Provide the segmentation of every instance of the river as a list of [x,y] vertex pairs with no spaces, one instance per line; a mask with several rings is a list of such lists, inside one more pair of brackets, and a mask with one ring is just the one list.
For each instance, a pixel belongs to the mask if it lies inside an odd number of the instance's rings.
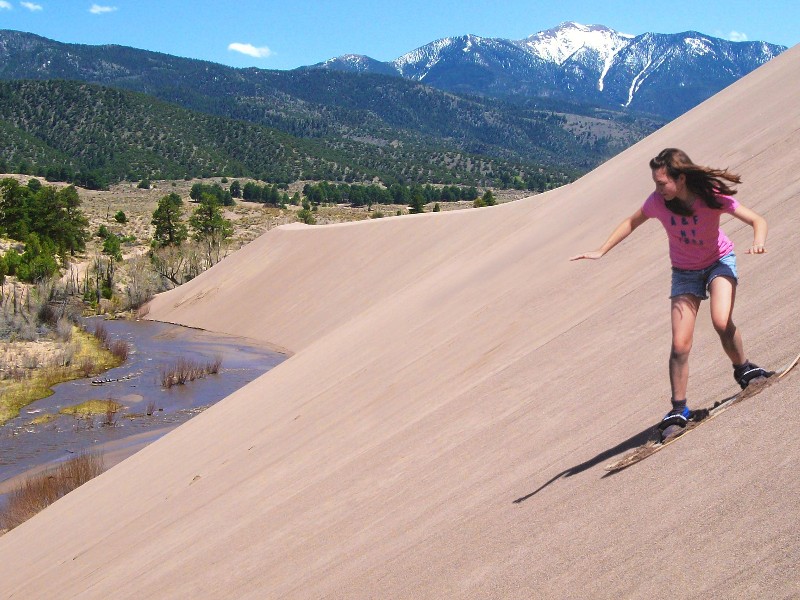
[[[66,382],[55,386],[53,395],[24,407],[19,416],[0,427],[0,500],[27,475],[89,450],[102,454],[107,467],[131,454],[258,377],[284,360],[286,355],[272,351],[252,340],[152,321],[119,320],[102,320],[111,340],[126,340],[130,349],[128,359],[121,366],[94,377]],[[218,360],[222,361],[219,373],[165,389],[162,385],[162,372],[180,359],[203,365]],[[123,406],[113,417],[113,424],[105,424],[106,415],[89,418],[58,414],[60,410],[92,399],[113,400]],[[54,420],[38,425],[31,424],[35,417],[45,414],[59,415]],[[87,319],[87,330],[93,331],[97,320]]]

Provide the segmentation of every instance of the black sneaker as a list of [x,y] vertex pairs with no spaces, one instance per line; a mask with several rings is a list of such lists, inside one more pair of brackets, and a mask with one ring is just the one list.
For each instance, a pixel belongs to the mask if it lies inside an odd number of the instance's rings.
[[747,388],[750,382],[759,378],[767,378],[774,375],[774,371],[769,371],[754,364],[748,361],[738,366],[734,366],[734,378],[741,387],[743,389]]
[[689,408],[685,406],[681,408],[675,408],[666,414],[659,425],[659,429],[664,430],[669,427],[676,425],[682,428],[686,426],[692,414]]

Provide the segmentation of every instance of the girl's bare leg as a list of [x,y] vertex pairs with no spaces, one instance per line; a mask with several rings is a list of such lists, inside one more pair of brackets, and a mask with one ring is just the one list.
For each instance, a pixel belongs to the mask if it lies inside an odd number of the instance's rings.
[[713,279],[709,287],[711,302],[711,316],[713,325],[719,336],[724,350],[734,365],[742,365],[746,360],[741,335],[731,318],[735,301],[736,287],[735,281],[722,275]]
[[688,359],[692,344],[697,312],[702,299],[690,294],[673,297],[671,303],[672,344],[669,362],[669,370],[673,401],[681,402],[686,400],[689,370],[688,365]]

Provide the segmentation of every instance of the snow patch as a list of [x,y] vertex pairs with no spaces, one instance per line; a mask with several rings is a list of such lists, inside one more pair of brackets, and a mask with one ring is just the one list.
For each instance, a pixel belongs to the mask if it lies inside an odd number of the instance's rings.
[[[412,78],[420,80],[424,77],[428,70],[440,60],[442,52],[454,44],[454,38],[444,38],[437,40],[403,55],[392,62],[393,66],[399,70],[403,76],[409,76]],[[410,70],[415,70],[421,65],[423,73],[419,75],[409,73]]]
[[558,27],[534,34],[520,43],[525,49],[544,60],[561,65],[582,48],[586,48],[599,56],[604,65],[607,65],[620,50],[625,47],[634,36],[623,34],[606,27],[595,25],[588,26],[573,22],[564,23]]
[[708,40],[700,38],[688,38],[684,40],[684,43],[689,49],[693,54],[700,56],[713,52],[712,48],[709,45]]
[[657,61],[653,62],[652,58],[648,58],[647,64],[645,66],[634,78],[629,89],[628,99],[624,106],[629,107],[636,93],[646,78],[665,62],[667,55],[662,55]]

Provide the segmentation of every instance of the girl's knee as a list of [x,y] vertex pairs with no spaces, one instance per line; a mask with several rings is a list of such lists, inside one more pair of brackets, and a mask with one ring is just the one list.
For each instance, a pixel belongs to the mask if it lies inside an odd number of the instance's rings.
[[715,330],[720,337],[724,339],[733,338],[736,332],[736,327],[732,320],[728,319],[727,320],[719,319],[712,319],[713,326]]
[[670,355],[670,359],[675,361],[682,362],[687,361],[692,347],[692,340],[673,340]]

